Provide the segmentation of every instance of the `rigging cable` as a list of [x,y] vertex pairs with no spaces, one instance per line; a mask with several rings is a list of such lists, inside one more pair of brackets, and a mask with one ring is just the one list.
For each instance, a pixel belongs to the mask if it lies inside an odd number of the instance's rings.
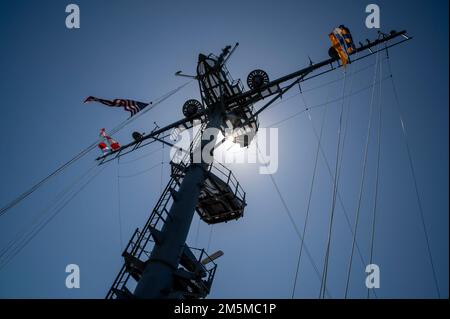
[[[349,215],[346,208],[345,207],[341,196],[339,190],[338,190],[337,194],[337,198],[338,200],[346,221],[346,223],[351,233],[352,238],[354,234],[354,230],[352,225],[350,221]],[[332,182],[333,181],[335,177],[334,177],[330,164],[323,148],[321,144],[320,150],[321,154],[326,166],[328,172]],[[360,258],[361,264],[364,266],[368,264],[365,261],[362,253],[357,241],[356,240],[355,244],[358,255]],[[314,126],[312,125],[313,130],[315,134],[316,139],[319,140],[319,136]],[[376,296],[376,292],[374,291],[375,296]],[[310,121],[311,121],[312,124],[312,118]]]
[[[309,118],[312,124],[311,113],[309,110],[323,106],[327,106],[338,101],[342,100],[342,97],[336,99],[308,107],[282,120],[268,126],[274,126],[283,123],[288,120],[307,112],[308,112]],[[342,198],[338,190],[337,196],[341,207],[345,217],[346,221],[348,227],[353,237],[354,231],[347,212],[343,203]],[[333,182],[334,176],[332,172],[331,167],[328,160],[323,148],[321,144],[320,151],[322,156],[324,160],[329,174]],[[356,91],[350,94],[346,95],[346,97],[354,96],[373,87],[377,84],[383,81],[389,79],[386,77],[381,81],[377,81],[374,85],[372,84]],[[363,266],[367,264],[364,259],[363,254],[356,240],[355,244],[360,261]],[[312,127],[313,131],[317,140],[319,140],[319,135],[313,124]],[[277,105],[286,102],[289,98],[274,104]],[[369,65],[374,67],[375,63]],[[361,71],[359,70],[353,72],[355,73]],[[336,81],[331,81],[328,83],[333,83]],[[376,292],[374,291],[375,296],[377,296]],[[304,89],[303,92],[307,92]],[[295,94],[295,96],[299,94]]]
[[432,254],[428,232],[426,226],[424,212],[419,190],[415,171],[412,158],[410,147],[402,110],[398,94],[393,75],[390,61],[389,54],[387,59],[388,63],[388,67],[394,95],[396,108],[399,114],[399,118],[406,147],[409,163],[414,184],[415,191],[419,209],[421,222],[425,237],[428,255],[432,270],[433,277],[437,295],[440,299],[441,295],[438,283],[436,271]]
[[111,130],[111,135],[115,134],[116,133],[131,122],[142,116],[169,98],[194,81],[195,80],[191,80],[170,91],[164,94],[153,101],[151,103],[150,107],[147,107],[133,116],[131,116],[126,120],[120,124],[115,128]]
[[355,246],[359,221],[363,190],[364,186],[366,166],[367,166],[368,149],[370,137],[372,122],[373,108],[375,92],[375,88],[378,70],[379,56],[379,51],[376,56],[376,61],[377,61],[374,73],[372,91],[369,110],[369,115],[367,131],[365,147],[364,152],[363,162],[362,173],[357,204],[357,208],[355,218],[354,230],[352,242],[352,246],[350,258],[348,268],[347,275],[345,292],[344,296],[345,300],[348,296],[350,279],[352,267]]
[[[290,210],[284,198],[281,193],[281,192],[272,174],[268,174],[275,189],[279,198],[288,217],[296,233],[300,240],[303,240],[304,237],[300,232],[297,226]],[[305,242],[304,244],[304,250],[310,262],[313,267],[316,274],[319,280],[321,279],[320,271],[319,271],[317,266]],[[259,155],[262,157],[262,155],[260,149],[259,149],[257,141],[255,145]],[[326,293],[330,298],[331,296],[329,292],[328,289],[326,289]]]
[[[381,149],[381,141],[382,119],[382,103],[381,99],[382,95],[382,86],[380,82],[379,89],[379,95],[378,100],[379,108],[377,140],[377,144],[376,173],[375,172],[376,177],[375,184],[374,201],[372,222],[370,255],[369,264],[373,264],[374,243],[375,235],[376,215],[378,206],[379,190],[379,177]],[[367,298],[370,299],[370,292],[371,288],[367,287]],[[382,62],[379,67],[380,69],[380,77],[382,77],[383,70],[382,67]]]
[[[347,137],[350,113],[352,99],[349,98],[348,101],[346,108],[344,101],[343,104],[345,117],[345,121],[343,131],[343,137],[342,144],[341,157],[339,161],[338,175],[339,174],[340,175],[342,171],[343,156],[344,154],[345,144]],[[349,75],[351,79],[350,85],[349,96],[351,96],[353,92],[354,74],[356,72],[351,66],[351,74]],[[355,59],[359,56],[356,52]],[[345,113],[345,110],[347,110],[347,113]],[[339,193],[338,191],[338,195],[339,197]]]
[[[327,165],[331,179],[335,180],[326,156],[322,148],[321,142],[323,133],[323,129],[325,118],[328,108],[325,109],[322,119],[320,133],[319,137],[313,124],[310,112],[304,94],[307,90],[301,90],[300,92],[303,103],[308,111],[308,118],[312,126],[312,128],[318,141],[318,145],[316,153],[315,162],[313,172],[313,177],[309,194],[303,234],[306,237],[306,230],[313,188],[314,181],[316,173],[319,151],[323,151],[321,153]],[[350,111],[351,100],[350,98],[347,107],[347,113],[344,128],[344,135],[342,144],[342,148],[340,164],[338,171],[341,172],[342,168],[342,158],[344,150],[347,133],[348,123]],[[343,204],[342,199],[338,191],[338,199],[346,219],[349,229],[353,235],[353,230],[346,210]],[[302,253],[302,244],[301,246],[297,266],[292,295],[292,299],[294,296]],[[360,72],[364,69],[354,70],[352,67],[352,72],[347,76],[351,78],[350,87],[350,96],[352,95],[353,89],[353,85],[355,74]],[[358,244],[356,244],[362,264],[365,264],[361,253]],[[341,79],[330,81],[318,87],[322,87],[340,80]],[[328,102],[330,95],[330,90],[329,90],[326,101]],[[375,64],[371,64],[368,66],[372,66]]]
[[97,144],[97,141],[92,144],[79,153],[70,160],[58,168],[50,174],[41,180],[36,184],[0,209],[0,217],[4,214],[34,192],[45,183],[53,177],[57,175],[70,165],[78,160],[95,148]]
[[[57,175],[63,171],[72,164],[77,161],[83,157],[91,151],[97,146],[98,140],[97,140],[87,147],[68,161],[59,167],[54,171],[42,179],[37,183],[4,206],[0,210],[0,217],[23,200],[33,193],[53,177],[57,176]],[[192,80],[182,85],[175,89],[165,94],[161,97],[157,99],[152,103],[151,107],[147,108],[133,116],[124,121],[113,129],[111,131],[111,135],[117,132],[134,120],[140,116],[144,114],[155,107],[180,90],[192,82]]]
[[[34,217],[29,228],[31,229],[38,223],[40,218],[44,218],[45,214],[55,205],[67,195],[76,185],[79,182],[97,167],[97,165],[92,165],[90,169],[89,169],[68,186],[55,196],[55,197],[38,215]],[[0,260],[7,252],[14,245],[26,235],[27,229],[23,226],[22,230],[15,234],[15,238],[10,241],[0,252]]]
[[117,188],[118,196],[117,194],[118,202],[118,213],[119,231],[119,235],[121,251],[123,251],[123,240],[122,227],[121,208],[121,197],[120,178],[120,157],[118,157],[117,160]]
[[120,175],[119,178],[129,178],[144,174],[159,166],[160,165],[162,165],[159,163],[154,165],[149,168],[143,170],[136,173],[135,173],[128,175]]
[[[324,83],[307,89],[302,89],[302,91],[292,95],[269,106],[266,110],[273,108],[290,100],[301,94],[314,91],[325,87],[338,82],[342,80],[344,78],[342,77]],[[356,74],[364,71],[368,69],[373,66],[375,65],[372,63],[357,70],[353,70],[351,75],[348,75],[348,78],[352,77],[353,78]],[[301,84],[302,82],[298,83]]]
[[[338,174],[340,175],[342,172],[343,159],[344,153],[348,132],[349,121],[351,108],[352,99],[350,98],[348,99],[347,108],[346,106],[347,112],[345,118],[345,122],[343,132],[343,136],[341,156],[339,163]],[[337,194],[339,202],[345,217],[347,225],[349,227],[352,237],[354,232],[350,220],[348,213],[344,206],[339,190],[337,190]],[[355,73],[359,72],[359,70],[354,71],[353,67],[350,76],[351,77],[350,90],[349,96],[352,96]],[[325,152],[322,152],[323,155],[328,168],[328,170],[332,179],[334,178],[332,173],[331,168],[326,157]],[[358,243],[356,241],[356,247],[361,261],[364,266],[365,264],[364,259],[359,247]],[[376,65],[376,62],[370,64],[369,67]],[[358,58],[358,53],[356,53],[355,58]],[[312,120],[310,119],[310,120],[312,124]]]
[[[332,205],[331,209],[329,229],[328,235],[328,239],[323,272],[322,276],[321,291],[321,298],[324,298],[324,292],[326,288],[329,260],[331,239],[332,237],[332,229],[333,225],[336,202],[337,191],[339,182],[339,176],[338,174],[341,138],[342,122],[343,114],[345,99],[343,99],[341,106],[339,120],[338,138],[337,145],[336,157],[335,170],[335,175],[333,189]],[[347,70],[344,69],[343,91],[342,96],[345,96],[346,84],[346,80]]]
[[[298,277],[299,269],[302,256],[304,241],[306,234],[309,216],[310,212],[311,200],[316,176],[319,152],[322,140],[324,124],[325,124],[325,120],[328,109],[329,108],[325,108],[322,116],[320,132],[320,136],[318,140],[318,143],[314,161],[314,165],[312,177],[307,204],[307,208],[305,218],[303,229],[303,237],[301,240],[300,249],[296,267],[296,269],[294,281],[291,298],[292,299],[294,298]],[[301,94],[306,107],[307,105],[303,94]],[[331,90],[329,90],[327,96],[327,102],[329,98]],[[310,113],[308,111],[308,115],[311,121]]]
[[143,155],[133,159],[126,161],[122,161],[120,165],[133,163],[141,159],[145,158],[150,157],[161,150],[161,148],[157,148],[159,149],[153,150]]
[[[389,77],[388,76],[373,84],[369,85],[357,90],[351,94],[334,99],[327,102],[321,103],[316,104],[306,109],[306,108],[299,111],[283,119],[273,123],[268,126],[272,127],[280,124],[285,122],[306,112],[309,110],[322,107],[327,106],[336,102],[338,102],[361,93],[372,88],[379,83],[389,79]],[[282,101],[285,102],[286,100]]]
[[[26,239],[14,250],[10,250],[9,254],[3,254],[4,258],[0,261],[0,270],[4,267],[24,248],[42,229],[60,213],[62,209],[66,207],[87,185],[107,167],[105,166],[98,170],[88,179],[86,183],[82,185],[79,189],[72,193],[72,195],[63,202],[49,218],[42,223],[39,227],[34,230],[34,233],[30,233],[30,236]],[[97,168],[97,166],[93,168]]]

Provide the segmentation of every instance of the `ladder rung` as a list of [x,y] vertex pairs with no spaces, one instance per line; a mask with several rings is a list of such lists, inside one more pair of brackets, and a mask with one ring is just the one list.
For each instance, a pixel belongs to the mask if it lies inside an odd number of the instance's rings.
[[173,219],[173,218],[169,212],[165,207],[164,210],[163,210],[172,221]]

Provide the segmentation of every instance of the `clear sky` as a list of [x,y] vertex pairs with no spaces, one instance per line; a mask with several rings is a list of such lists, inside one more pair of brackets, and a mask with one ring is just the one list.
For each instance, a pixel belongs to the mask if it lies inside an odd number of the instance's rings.
[[[198,53],[218,53],[226,44],[241,43],[227,65],[233,77],[245,80],[251,70],[262,67],[274,79],[307,65],[309,57],[316,62],[327,58],[328,34],[336,25],[344,24],[350,28],[356,42],[376,37],[376,31],[364,27],[366,1],[146,1],[73,1],[81,8],[81,29],[70,30],[65,27],[67,1],[0,1],[0,90],[1,94],[0,149],[0,207],[5,204],[95,140],[101,127],[112,128],[127,118],[129,113],[95,104],[82,104],[83,99],[89,95],[107,98],[131,98],[143,101],[152,100],[184,83],[185,79],[172,76],[178,70],[194,73]],[[122,264],[121,251],[136,227],[142,227],[169,176],[168,149],[153,145],[109,165],[66,206],[6,265],[0,269],[0,298],[103,298]],[[406,126],[441,296],[448,298],[448,205],[448,97],[448,22],[448,1],[376,1],[381,9],[381,27],[383,31],[406,29],[415,39],[390,50],[390,59]],[[258,165],[230,165],[246,191],[248,203],[243,219],[211,227],[194,219],[188,241],[189,245],[223,251],[210,298],[290,298],[300,243],[269,176],[258,174]],[[390,81],[383,81],[381,102],[383,106],[379,193],[373,260],[381,269],[381,288],[376,291],[378,298],[432,298],[437,297],[405,145]],[[305,113],[275,126],[279,128],[279,170],[273,176],[299,229],[303,228],[317,145],[312,125],[319,131],[325,106],[310,111],[311,122]],[[346,101],[347,134],[342,158],[341,177],[338,189],[351,224],[355,218],[371,94],[370,88]],[[36,217],[52,215],[45,208],[55,202],[56,195],[94,165],[95,150],[0,218],[0,252],[23,229],[29,232]],[[333,185],[323,156],[319,159],[305,243],[321,271],[324,261]],[[341,206],[337,205],[331,242],[328,287],[332,297],[343,298],[352,238]],[[120,131],[115,137],[123,143],[129,142],[133,130],[151,131],[155,120],[160,126],[182,118],[181,107],[186,99],[199,98],[198,85],[192,84]],[[364,261],[369,260],[376,159],[376,138],[373,130],[369,151],[368,168],[357,239]],[[342,71],[337,71],[304,84],[305,100],[311,106],[342,95]],[[329,164],[334,171],[340,102],[328,104],[324,128],[323,149]],[[321,284],[305,254],[301,261],[295,298],[317,298]],[[266,111],[260,118],[261,127],[269,127],[304,108],[304,101],[298,95]],[[360,70],[347,84],[347,92],[353,92],[372,84],[375,57],[349,66],[348,73]],[[362,298],[366,295],[364,265],[356,254],[350,282],[350,297]],[[73,262],[81,268],[81,289],[67,289],[65,267]],[[134,175],[160,163],[163,156],[166,163],[135,177],[117,177]],[[389,75],[383,54],[383,75]]]

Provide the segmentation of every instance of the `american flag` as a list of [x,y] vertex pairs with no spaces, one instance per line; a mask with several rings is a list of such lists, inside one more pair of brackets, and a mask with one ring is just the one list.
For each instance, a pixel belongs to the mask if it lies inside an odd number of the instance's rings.
[[118,99],[110,100],[97,98],[93,96],[90,96],[85,99],[84,103],[90,102],[95,101],[93,102],[98,102],[111,107],[123,107],[125,110],[130,112],[132,116],[142,110],[151,103],[146,103],[133,100],[125,99]]

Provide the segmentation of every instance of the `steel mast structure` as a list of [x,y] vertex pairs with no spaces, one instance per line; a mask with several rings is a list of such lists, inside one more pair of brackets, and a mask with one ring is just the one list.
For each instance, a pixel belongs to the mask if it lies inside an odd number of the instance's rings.
[[[238,44],[233,47],[229,46],[225,47],[219,56],[199,54],[196,76],[183,75],[179,70],[176,75],[194,78],[199,84],[202,101],[189,100],[182,106],[185,118],[146,134],[133,133],[134,141],[96,159],[100,165],[122,156],[156,141],[172,145],[164,139],[168,131],[177,128],[183,130],[193,128],[195,121],[201,122],[201,127],[181,161],[171,161],[171,177],[143,228],[135,230],[123,253],[124,263],[106,297],[111,299],[146,298],[205,298],[210,291],[217,265],[213,261],[224,253],[219,251],[209,256],[204,249],[198,249],[187,246],[186,241],[195,210],[204,222],[211,224],[225,222],[242,217],[246,205],[245,192],[231,171],[224,166],[204,158],[201,154],[205,149],[206,144],[217,139],[217,131],[221,131],[225,138],[232,138],[243,147],[248,146],[258,130],[258,115],[290,89],[300,83],[342,67],[337,56],[331,52],[330,58],[318,63],[313,63],[302,69],[272,81],[264,70],[254,70],[248,75],[247,84],[250,89],[246,92],[240,80],[235,81],[230,76],[225,65]],[[377,40],[360,43],[350,56],[360,53],[352,62],[362,59],[411,39],[405,31],[397,32],[393,31],[388,34],[380,33]],[[272,97],[266,104],[257,109],[254,103]],[[214,134],[203,135],[205,129],[216,129]],[[234,131],[231,137],[226,129],[231,127]]]

